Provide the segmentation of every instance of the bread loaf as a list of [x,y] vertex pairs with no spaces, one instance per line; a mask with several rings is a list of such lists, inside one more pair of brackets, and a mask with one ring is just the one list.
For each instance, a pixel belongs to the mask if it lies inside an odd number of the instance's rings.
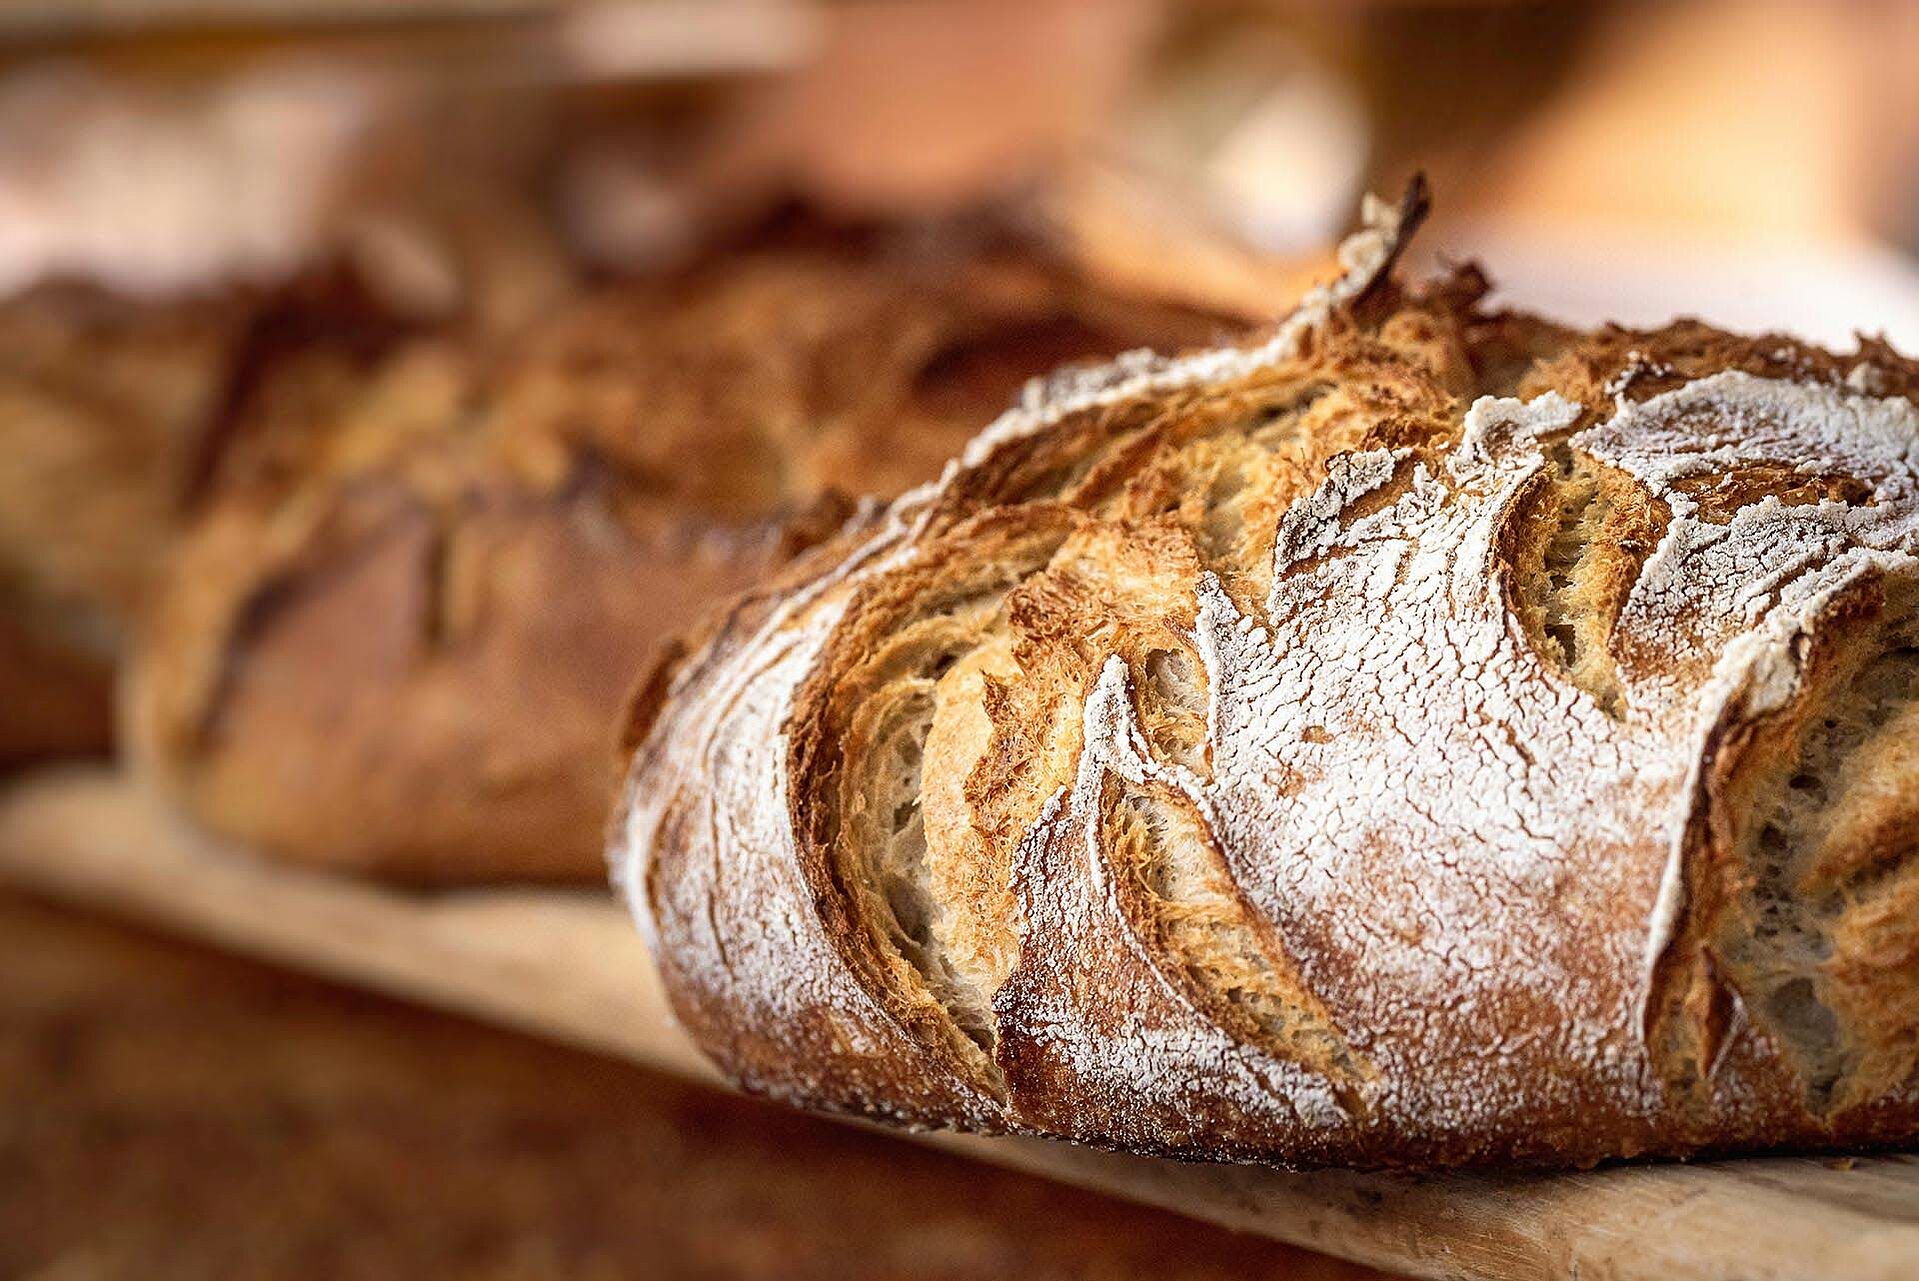
[[[497,341],[416,342],[382,365],[323,429],[290,434],[311,447],[273,458],[215,497],[183,549],[135,664],[128,707],[137,759],[202,824],[248,845],[285,856],[415,882],[603,877],[603,830],[617,772],[614,713],[657,642],[839,525],[859,494],[891,495],[929,479],[974,428],[1046,367],[1144,345],[1185,347],[1245,328],[1236,315],[1108,284],[1019,222],[985,215],[941,228],[841,228],[797,217],[670,280],[606,286]],[[271,441],[288,435],[268,422],[255,433]]]
[[1661,330],[1581,332],[1487,308],[1475,268],[1402,284],[1390,266],[1422,207],[1417,192],[1347,243],[1346,270],[1261,345],[1164,360],[1139,357],[1047,381],[971,443],[940,484],[874,514],[733,607],[640,691],[632,711],[634,758],[610,853],[682,1023],[749,1090],[817,1108],[927,1126],[1048,1135],[1141,1152],[1309,1166],[1589,1165],[1607,1158],[1882,1144],[1919,1134],[1919,381],[1919,368],[1872,341],[1851,357],[1681,321]]
[[111,681],[125,638],[146,608],[177,534],[197,509],[238,442],[266,429],[283,436],[317,430],[364,377],[364,368],[408,333],[487,326],[565,286],[560,253],[500,192],[484,215],[397,224],[317,247],[291,274],[262,281],[221,276],[200,281],[196,290],[148,297],[109,277],[41,284],[0,301],[0,620],[0,766],[48,755],[104,751],[111,741]]
[[0,764],[56,753],[99,750],[108,742],[110,670],[124,625],[137,609],[180,508],[191,470],[223,394],[246,317],[235,301],[211,299],[173,306],[141,303],[90,287],[49,285],[0,305],[0,606]]

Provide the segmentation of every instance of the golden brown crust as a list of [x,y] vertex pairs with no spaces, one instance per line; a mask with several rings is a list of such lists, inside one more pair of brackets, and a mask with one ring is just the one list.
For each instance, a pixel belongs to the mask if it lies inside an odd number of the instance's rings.
[[932,249],[903,236],[817,237],[721,256],[668,281],[603,288],[502,339],[413,342],[357,385],[326,422],[290,433],[267,421],[253,432],[267,441],[215,499],[185,548],[140,657],[128,710],[141,760],[206,825],[249,844],[296,858],[413,881],[588,880],[603,874],[601,835],[617,758],[610,716],[658,646],[846,519],[855,493],[888,496],[936,477],[943,462],[1030,377],[1060,363],[1146,346],[1180,349],[1245,326],[1238,318],[1106,287],[1029,235],[999,234]]
[[613,859],[684,1022],[718,1063],[752,1088],[810,1106],[1193,1157],[1383,1166],[1586,1165],[1613,1157],[1885,1143],[1919,1133],[1919,1040],[1910,963],[1919,934],[1910,735],[1919,725],[1919,368],[1875,344],[1850,358],[1682,323],[1660,331],[1583,334],[1478,306],[1484,280],[1469,270],[1417,289],[1390,283],[1391,220],[1347,254],[1353,270],[1261,348],[1118,366],[1064,381],[969,445],[963,467],[737,609],[646,696]]

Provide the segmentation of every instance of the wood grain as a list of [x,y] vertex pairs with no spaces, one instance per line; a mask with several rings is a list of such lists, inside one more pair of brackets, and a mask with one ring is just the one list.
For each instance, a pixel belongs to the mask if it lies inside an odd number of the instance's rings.
[[0,995],[0,1277],[37,1281],[206,1281],[210,1278],[270,1278],[274,1281],[984,1281],[1244,1281],[1389,1281],[1371,1269],[682,1081],[623,1060],[477,1022],[0,885],[0,937],[8,974]]
[[[1891,1155],[1848,1162],[1784,1159],[1617,1168],[1581,1174],[1404,1176],[1285,1172],[1153,1161],[1040,1142],[939,1135],[925,1140],[950,1150],[1381,1267],[1433,1278],[1702,1278],[1755,1281],[1824,1277],[1891,1280],[1919,1276],[1919,1159]],[[671,1023],[640,942],[619,908],[602,894],[520,890],[467,891],[422,897],[279,867],[212,845],[110,771],[66,771],[15,785],[0,801],[0,875],[45,893],[163,923],[257,954],[627,1057],[708,1082],[712,1072]]]

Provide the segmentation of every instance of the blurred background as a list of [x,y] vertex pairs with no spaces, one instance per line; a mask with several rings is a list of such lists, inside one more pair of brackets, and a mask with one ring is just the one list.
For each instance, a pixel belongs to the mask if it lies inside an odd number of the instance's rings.
[[[0,695],[15,735],[0,751],[10,766],[112,750],[112,667],[143,616],[174,532],[213,490],[246,423],[268,416],[338,417],[337,385],[419,337],[513,353],[532,345],[579,296],[652,287],[807,228],[942,228],[985,206],[1037,210],[1114,289],[1203,297],[1209,314],[1256,327],[1324,269],[1361,196],[1426,174],[1436,203],[1419,255],[1485,261],[1500,299],[1579,322],[1659,323],[1677,312],[1849,346],[1855,329],[1919,350],[1919,4],[1903,0],[1479,3],[1372,0],[669,0],[568,4],[523,0],[5,0],[0,5],[0,609]],[[1164,1277],[1369,1275],[1363,1270],[683,1086],[627,1066],[358,994],[3,890],[0,920],[0,1275],[11,1277]],[[832,464],[835,492],[885,492],[905,485],[865,446]],[[632,323],[641,349],[690,304]],[[328,357],[288,382],[287,360],[323,348]],[[722,485],[702,511],[745,501]]]
[[1696,299],[1695,280],[1721,281],[1728,260],[1765,251],[1769,270],[1723,292],[1749,296],[1765,279],[1843,263],[1849,288],[1885,287],[1919,240],[1919,12],[1899,0],[1527,3],[1243,2],[1236,0],[927,0],[826,4],[805,0],[700,0],[561,5],[530,0],[115,0],[44,5],[0,5],[6,79],[0,86],[0,281],[16,290],[59,278],[91,278],[143,296],[177,295],[280,276],[340,241],[388,261],[392,288],[432,292],[430,246],[406,244],[396,224],[468,198],[524,201],[513,211],[596,271],[654,270],[755,217],[767,201],[797,197],[848,215],[923,213],[1090,167],[1080,182],[1150,181],[1276,254],[1322,253],[1366,190],[1395,191],[1415,169],[1432,178],[1444,233],[1427,238],[1456,254],[1498,245],[1512,292],[1582,307],[1627,260],[1645,280],[1680,274],[1673,296]]

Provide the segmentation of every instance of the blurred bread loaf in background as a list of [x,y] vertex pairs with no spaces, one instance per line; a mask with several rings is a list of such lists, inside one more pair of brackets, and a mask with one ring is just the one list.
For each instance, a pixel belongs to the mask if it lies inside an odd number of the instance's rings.
[[[386,109],[356,77],[252,76],[231,83],[151,85],[64,65],[14,76],[0,85],[0,191],[0,513],[0,765],[107,749],[114,664],[164,568],[174,536],[211,489],[237,439],[266,419],[325,418],[323,404],[402,334],[501,322],[563,287],[569,271],[555,236],[500,174],[411,157],[404,129],[369,138]],[[269,392],[281,405],[271,414],[248,409],[255,396]]]
[[154,307],[87,288],[48,288],[0,306],[0,502],[0,763],[103,748],[109,739],[111,672],[123,627],[145,595],[223,392],[245,320],[236,307],[219,301]]
[[281,429],[270,379],[241,435],[256,447],[212,495],[184,541],[135,658],[127,706],[134,759],[202,824],[241,843],[290,857],[412,881],[596,879],[615,751],[611,714],[652,651],[798,550],[830,534],[862,495],[889,497],[927,480],[1037,374],[1142,346],[1174,351],[1248,329],[1256,317],[1105,281],[1022,204],[889,225],[848,226],[791,210],[670,274],[583,291],[516,331],[431,336],[399,345],[331,407],[327,423]]

